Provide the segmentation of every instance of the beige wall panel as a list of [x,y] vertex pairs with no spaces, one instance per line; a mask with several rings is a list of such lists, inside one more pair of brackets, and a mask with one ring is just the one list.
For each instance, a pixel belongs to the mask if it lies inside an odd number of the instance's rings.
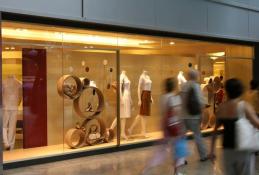
[[60,49],[50,49],[52,50],[47,50],[47,113],[48,119],[47,123],[48,129],[48,145],[62,144],[63,142],[63,112],[63,98],[58,95],[57,90],[57,81],[62,74],[62,50]]

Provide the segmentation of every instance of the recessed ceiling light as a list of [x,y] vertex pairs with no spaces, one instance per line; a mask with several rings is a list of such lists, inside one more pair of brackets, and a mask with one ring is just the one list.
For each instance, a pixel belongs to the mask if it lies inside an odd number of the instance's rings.
[[15,46],[14,48],[12,45],[11,50],[15,50]]
[[175,42],[170,41],[172,42],[168,43],[171,45],[175,45]]
[[89,46],[89,48],[95,48],[93,46]]
[[85,46],[83,47],[87,49],[88,47],[89,46]]
[[10,48],[9,47],[5,47],[5,50],[9,50]]

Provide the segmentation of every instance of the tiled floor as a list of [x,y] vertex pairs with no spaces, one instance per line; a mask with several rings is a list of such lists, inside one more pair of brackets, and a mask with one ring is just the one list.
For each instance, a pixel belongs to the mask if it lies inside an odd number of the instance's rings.
[[[143,168],[151,158],[158,149],[162,147],[158,146],[152,146],[154,147],[149,147],[114,153],[101,155],[92,156],[83,158],[64,161],[34,166],[10,170],[4,171],[4,175],[140,175]],[[221,151],[219,142],[217,145],[217,156],[218,158],[215,164],[213,164],[209,161],[202,163],[199,162],[196,152],[196,149],[192,141],[190,141],[190,150],[191,154],[188,159],[188,164],[185,171],[189,175],[222,175],[222,169],[220,165]],[[165,160],[161,164],[149,169],[146,175],[168,175],[172,174],[170,154],[166,154],[168,155]],[[256,166],[257,170],[257,175],[259,175],[259,158],[257,155],[257,162]]]

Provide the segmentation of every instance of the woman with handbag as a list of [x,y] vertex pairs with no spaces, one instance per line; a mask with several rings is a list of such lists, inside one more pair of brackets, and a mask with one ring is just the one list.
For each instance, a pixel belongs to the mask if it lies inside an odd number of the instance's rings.
[[186,131],[184,125],[184,124],[181,118],[182,112],[182,103],[180,95],[176,94],[175,92],[177,84],[177,80],[173,78],[169,78],[165,80],[164,88],[165,86],[165,93],[161,98],[161,113],[164,121],[162,123],[164,131],[164,136],[165,140],[169,143],[172,150],[172,155],[174,163],[173,165],[174,169],[174,174],[177,175],[181,175],[183,174],[180,169],[187,163],[186,158],[188,154],[187,142],[185,137],[185,133]]
[[164,84],[165,92],[161,97],[160,101],[161,121],[162,128],[164,132],[164,137],[159,143],[160,145],[153,155],[149,162],[145,165],[144,169],[141,174],[146,174],[151,168],[156,166],[162,163],[166,158],[168,154],[168,145],[170,148],[171,155],[173,160],[174,175],[184,175],[183,170],[183,166],[187,163],[186,158],[188,154],[187,142],[185,136],[185,130],[184,125],[180,117],[182,112],[181,110],[182,106],[181,97],[175,93],[177,85],[177,80],[173,78],[166,79]]
[[[253,133],[244,128],[244,125],[250,125],[246,128],[256,131],[256,128],[259,128],[259,121],[254,110],[248,103],[244,102],[241,98],[244,89],[242,83],[237,79],[230,79],[226,81],[225,88],[227,96],[227,101],[220,105],[216,114],[217,119],[217,123],[214,129],[214,133],[212,138],[211,151],[210,158],[214,159],[215,142],[217,133],[217,129],[222,125],[224,126],[223,137],[223,163],[225,170],[225,175],[254,175],[254,156],[252,148],[248,148],[251,144],[244,147],[240,146],[251,138],[257,139],[253,134]],[[239,139],[246,135],[246,139],[241,140]],[[254,143],[257,144],[255,139]]]

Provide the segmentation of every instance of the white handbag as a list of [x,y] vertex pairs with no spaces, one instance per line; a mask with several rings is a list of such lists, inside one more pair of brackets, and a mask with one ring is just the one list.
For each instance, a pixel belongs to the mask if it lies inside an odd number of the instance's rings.
[[242,151],[258,151],[259,149],[259,130],[254,127],[251,123],[246,117],[245,110],[245,103],[246,102],[242,101],[238,103],[238,119],[235,124],[236,136],[236,149]]

